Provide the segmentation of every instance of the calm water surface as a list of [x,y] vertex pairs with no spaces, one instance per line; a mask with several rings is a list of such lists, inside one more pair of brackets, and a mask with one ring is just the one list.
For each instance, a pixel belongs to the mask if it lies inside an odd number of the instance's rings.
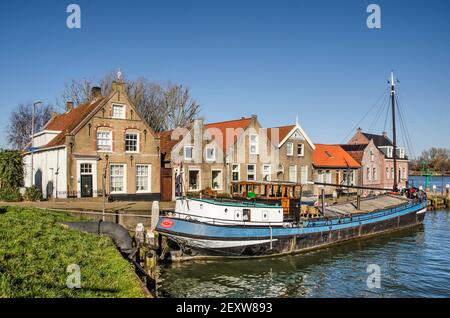
[[[161,273],[158,285],[158,294],[163,297],[379,297],[450,297],[450,212],[446,211],[427,212],[423,226],[400,231],[396,233],[346,243],[325,249],[298,255],[256,260],[188,262],[161,267]],[[366,271],[369,264],[378,264],[381,269],[381,289],[369,289],[365,283],[369,274]]]

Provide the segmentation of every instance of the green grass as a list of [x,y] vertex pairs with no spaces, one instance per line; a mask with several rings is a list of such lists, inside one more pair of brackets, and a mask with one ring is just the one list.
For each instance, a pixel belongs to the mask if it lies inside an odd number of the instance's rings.
[[[0,207],[0,297],[144,297],[138,278],[134,274],[132,267],[120,254],[109,237],[102,237],[63,228],[58,222],[78,219],[62,213],[50,212],[31,208],[7,207],[6,211]],[[66,281],[69,274],[66,270],[69,264],[76,264],[80,266],[81,272],[81,289],[71,289],[66,286]]]

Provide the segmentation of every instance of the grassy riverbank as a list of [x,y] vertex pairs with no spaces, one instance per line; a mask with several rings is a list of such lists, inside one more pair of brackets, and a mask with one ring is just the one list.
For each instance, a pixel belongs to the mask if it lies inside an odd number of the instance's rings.
[[[18,207],[9,207],[6,210],[0,207],[0,297],[144,297],[143,292],[140,287],[140,283],[129,263],[121,256],[110,238],[93,235],[63,228],[58,222],[75,219],[63,213],[47,212],[37,209]],[[81,289],[71,289],[66,286],[66,281],[69,274],[66,270],[69,264],[76,264],[80,266],[81,272]]]

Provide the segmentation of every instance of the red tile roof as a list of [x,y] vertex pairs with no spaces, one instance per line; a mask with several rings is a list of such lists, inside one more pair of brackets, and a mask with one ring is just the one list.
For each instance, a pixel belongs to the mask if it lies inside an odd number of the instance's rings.
[[46,145],[41,148],[46,148],[58,146],[65,144],[65,136],[69,133],[89,114],[104,100],[104,98],[100,98],[94,102],[89,102],[81,105],[74,108],[70,111],[63,114],[58,115],[54,117],[48,122],[44,128],[44,130],[51,130],[62,131]]
[[[296,125],[287,125],[289,126],[285,126],[270,128],[267,129],[267,137],[270,139],[274,145],[275,143],[277,147],[279,143],[285,139],[288,134],[293,130]],[[274,140],[272,141],[272,134],[273,134],[275,129],[278,129],[278,143]]]
[[[223,140],[216,140],[217,143],[222,146],[224,153],[232,145],[236,143],[237,140],[248,127],[251,122],[253,118],[243,118],[239,119],[213,123],[203,125],[205,129],[218,129],[222,134]],[[227,129],[234,129],[234,135],[232,139],[227,137]]]
[[319,167],[348,168],[346,167],[355,168],[359,168],[360,164],[348,153],[340,146],[336,145],[316,144],[316,148],[313,154],[313,162],[314,166]]
[[[239,119],[213,123],[205,124],[204,126],[204,130],[209,129],[217,129],[221,132],[223,140],[216,139],[217,144],[221,147],[224,152],[233,144],[236,143],[237,140],[249,125],[253,118],[243,118]],[[165,154],[165,160],[170,160],[171,156],[171,152],[173,148],[177,143],[181,141],[181,137],[179,140],[172,140],[171,135],[174,130],[159,132],[160,142],[160,149],[162,154]],[[233,139],[227,137],[227,129],[235,129],[235,134]],[[211,131],[211,134],[214,135],[214,131]]]

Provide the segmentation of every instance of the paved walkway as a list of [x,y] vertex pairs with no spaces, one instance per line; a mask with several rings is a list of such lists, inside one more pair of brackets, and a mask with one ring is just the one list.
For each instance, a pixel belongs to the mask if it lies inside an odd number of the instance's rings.
[[[0,201],[0,205],[12,205],[28,207],[35,207],[52,209],[69,210],[94,211],[102,211],[103,205],[100,198],[82,198],[78,199],[62,199],[38,202],[15,202],[13,203]],[[121,211],[132,212],[146,212],[150,213],[153,201],[115,201],[117,202],[106,203],[105,207],[107,212]],[[160,202],[160,209],[174,209],[174,202]]]

